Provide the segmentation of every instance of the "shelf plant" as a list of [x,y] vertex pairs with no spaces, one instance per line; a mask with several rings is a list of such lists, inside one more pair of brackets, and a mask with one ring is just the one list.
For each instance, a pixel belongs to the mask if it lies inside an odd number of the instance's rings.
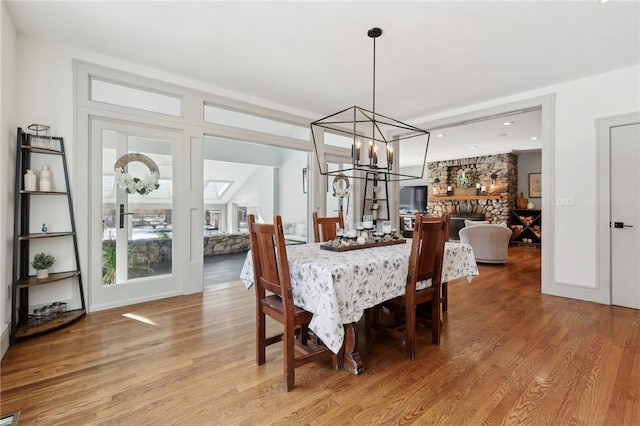
[[44,252],[40,252],[35,254],[34,258],[31,264],[36,270],[37,274],[37,278],[41,279],[43,278],[47,278],[49,274],[49,268],[54,264],[56,260],[54,256]]

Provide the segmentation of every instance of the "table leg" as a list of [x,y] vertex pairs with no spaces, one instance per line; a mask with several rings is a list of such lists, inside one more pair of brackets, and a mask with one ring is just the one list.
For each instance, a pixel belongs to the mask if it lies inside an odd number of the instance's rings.
[[447,312],[448,308],[448,283],[446,282],[442,282],[441,287],[441,296],[442,308],[442,312]]
[[344,338],[344,368],[352,374],[357,375],[361,374],[365,371],[358,351],[358,335],[356,325],[356,323],[344,324],[345,337]]

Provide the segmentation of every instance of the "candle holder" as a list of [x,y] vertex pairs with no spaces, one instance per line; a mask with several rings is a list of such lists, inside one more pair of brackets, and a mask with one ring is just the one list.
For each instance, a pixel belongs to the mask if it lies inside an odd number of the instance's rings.
[[35,124],[35,123],[28,126],[28,129],[32,131],[32,137],[30,142],[33,147],[43,148],[48,149],[53,149],[51,136],[50,131],[50,126],[41,124]]

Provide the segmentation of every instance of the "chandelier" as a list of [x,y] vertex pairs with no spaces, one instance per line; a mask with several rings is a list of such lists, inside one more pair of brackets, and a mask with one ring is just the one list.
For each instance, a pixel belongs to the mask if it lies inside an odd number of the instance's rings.
[[[376,92],[375,88],[376,40],[382,34],[382,30],[376,27],[369,30],[367,34],[373,41],[373,101],[371,110],[356,106],[350,107],[313,122],[310,124],[312,137],[319,168],[322,175],[336,176],[351,171],[352,178],[392,181],[399,181],[411,179],[421,179],[424,174],[430,135],[427,131],[391,118],[376,112],[375,97]],[[342,168],[328,171],[327,166],[322,164],[317,138],[322,138],[327,132],[336,135],[349,138],[351,146],[351,164]],[[401,173],[398,161],[400,149],[421,157],[421,167],[413,167],[409,170],[420,170],[420,174]]]

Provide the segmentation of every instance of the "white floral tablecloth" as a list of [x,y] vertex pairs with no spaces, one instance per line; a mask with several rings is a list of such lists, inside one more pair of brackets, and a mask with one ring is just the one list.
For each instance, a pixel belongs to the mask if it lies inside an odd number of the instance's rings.
[[[336,354],[340,349],[344,339],[344,324],[356,322],[362,317],[364,310],[403,294],[405,290],[411,240],[401,244],[341,252],[322,250],[319,243],[287,246],[287,250],[294,303],[314,314],[309,328]],[[471,246],[466,244],[446,242],[443,263],[442,282],[450,281],[466,276],[469,281],[475,276],[479,274]],[[254,283],[252,252],[248,252],[240,277],[248,289]],[[430,280],[417,286],[424,289],[430,285]]]

